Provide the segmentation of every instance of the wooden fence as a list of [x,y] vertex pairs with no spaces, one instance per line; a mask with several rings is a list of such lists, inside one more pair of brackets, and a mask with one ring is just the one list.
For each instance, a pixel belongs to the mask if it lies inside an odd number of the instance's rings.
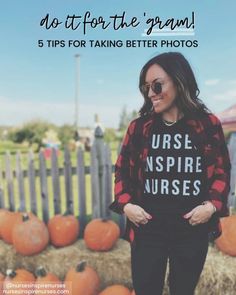
[[[114,218],[115,214],[113,215],[107,207],[113,200],[112,179],[112,175],[114,168],[111,161],[111,151],[108,145],[104,143],[102,132],[98,131],[90,154],[90,166],[85,166],[84,161],[84,152],[79,149],[76,153],[76,164],[72,167],[71,160],[71,154],[67,148],[64,152],[64,162],[63,167],[59,167],[58,158],[56,150],[52,150],[51,163],[51,169],[47,168],[44,153],[40,152],[38,156],[38,168],[35,167],[35,160],[33,152],[29,152],[27,159],[27,169],[23,169],[20,152],[16,154],[16,163],[14,171],[12,168],[12,156],[7,152],[5,158],[4,169],[0,173],[0,207],[3,208],[7,207],[11,210],[19,210],[24,211],[28,209],[37,215],[39,215],[46,223],[51,215],[62,213],[62,199],[64,199],[66,210],[79,217],[82,232],[87,220],[88,211],[87,204],[88,198],[91,198],[91,218]],[[236,132],[231,137],[229,143],[229,149],[232,167],[231,176],[231,190],[229,196],[229,206],[236,208],[235,186],[236,180]],[[123,233],[126,221],[124,216],[119,216],[118,219],[122,233]],[[86,187],[86,176],[90,174],[90,188],[91,192],[90,197]],[[29,201],[26,197],[26,187],[28,186]],[[62,191],[62,182],[65,189],[64,194]],[[78,202],[78,211],[74,207]],[[20,204],[16,209],[16,203]],[[38,190],[36,184],[38,180]],[[8,206],[5,204],[7,199]]]

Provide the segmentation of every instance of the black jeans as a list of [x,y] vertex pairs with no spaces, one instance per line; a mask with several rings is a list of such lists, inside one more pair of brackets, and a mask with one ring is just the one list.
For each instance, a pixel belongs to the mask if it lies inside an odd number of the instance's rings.
[[168,279],[170,292],[171,295],[193,295],[205,262],[208,249],[208,235],[204,225],[193,226],[189,225],[188,221],[184,220],[180,214],[175,214],[170,218],[169,214],[160,214],[145,225],[141,225],[136,231],[136,240],[135,245],[131,247],[132,280],[136,295],[162,295],[168,258],[169,260],[169,275]]

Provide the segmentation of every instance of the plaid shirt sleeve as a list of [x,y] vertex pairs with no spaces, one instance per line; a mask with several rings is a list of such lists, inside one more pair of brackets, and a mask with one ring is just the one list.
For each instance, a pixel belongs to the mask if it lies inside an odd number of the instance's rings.
[[216,147],[216,160],[212,184],[209,191],[209,199],[213,204],[216,208],[216,210],[220,212],[227,207],[227,201],[228,195],[230,188],[230,171],[231,167],[228,150],[225,140],[223,130],[221,124],[219,120],[217,120],[217,124],[215,125],[216,131],[214,135],[216,143],[218,143]]
[[130,174],[131,154],[131,139],[134,132],[135,124],[133,120],[129,126],[124,138],[119,156],[118,157],[115,166],[115,201],[108,208],[119,214],[123,214],[123,209],[126,204],[132,202],[132,196],[131,187]]

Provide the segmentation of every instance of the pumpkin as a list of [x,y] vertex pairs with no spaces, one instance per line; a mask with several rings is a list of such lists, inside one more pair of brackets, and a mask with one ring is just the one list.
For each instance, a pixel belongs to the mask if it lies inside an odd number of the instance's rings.
[[49,235],[48,230],[45,223],[32,214],[23,213],[20,218],[15,225],[12,232],[13,245],[16,251],[21,254],[26,256],[33,255],[39,253],[45,249],[48,244],[49,240]]
[[35,278],[33,274],[28,271],[24,269],[18,269],[14,271],[15,270],[8,269],[6,273],[6,277],[4,281],[3,288],[4,291],[3,294],[26,294],[26,292],[32,292],[28,294],[31,294],[34,289]]
[[100,280],[95,270],[89,266],[87,266],[85,261],[83,261],[78,264],[76,268],[71,268],[67,273],[64,281],[66,290],[68,290],[70,295],[97,295],[100,287]]
[[50,238],[52,244],[57,247],[61,247],[69,245],[75,242],[78,237],[79,231],[79,223],[78,219],[74,216],[70,214],[66,213],[64,215],[58,214],[51,218],[48,223],[48,227]]
[[1,227],[1,236],[3,240],[7,243],[12,244],[12,232],[15,225],[21,213],[17,212],[6,211],[6,212],[2,214],[1,219],[2,226]]
[[4,221],[6,213],[7,215],[9,211],[6,209],[0,209],[0,238],[2,238],[1,231],[1,230],[4,226],[5,222]]
[[[50,294],[57,292],[58,294],[60,289],[61,291],[62,287],[62,283],[57,276],[52,273],[48,272],[42,267],[41,266],[37,268],[35,273],[36,275],[36,279],[37,289],[39,294],[42,293],[42,294],[46,292],[49,294]],[[48,285],[47,286],[47,287],[44,286]]]
[[218,249],[224,253],[229,255],[232,256],[236,256],[236,215],[230,215],[232,216],[225,217],[220,219],[220,221],[222,229],[222,233],[220,237],[215,240],[215,243]]
[[100,293],[98,294],[101,295],[131,295],[130,290],[127,288],[121,285],[114,285],[110,286],[106,288]]
[[117,224],[111,220],[103,219],[95,219],[90,222],[89,222],[85,228],[84,233],[84,240],[87,247],[92,250],[99,251],[108,251],[114,246],[118,239],[120,235],[120,230]]

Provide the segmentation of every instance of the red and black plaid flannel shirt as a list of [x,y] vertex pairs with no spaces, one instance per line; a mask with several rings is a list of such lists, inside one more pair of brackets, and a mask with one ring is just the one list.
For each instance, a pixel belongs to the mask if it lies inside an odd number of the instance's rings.
[[[228,212],[227,199],[230,187],[230,170],[231,168],[228,151],[225,140],[221,124],[218,118],[211,113],[207,114],[190,115],[186,116],[186,129],[196,147],[201,151],[204,158],[204,162],[207,176],[207,187],[208,195],[206,195],[206,200],[210,200],[215,206],[217,210],[214,216],[214,223],[210,234],[212,240],[221,235],[221,230],[219,217],[227,216]],[[144,185],[144,173],[149,146],[153,123],[158,114],[152,113],[151,115],[140,117],[132,121],[129,126],[123,141],[122,147],[115,166],[115,201],[108,207],[113,211],[119,214],[123,214],[123,207],[128,203],[139,204],[143,197]],[[127,219],[125,238],[132,243],[135,238],[135,225]]]

